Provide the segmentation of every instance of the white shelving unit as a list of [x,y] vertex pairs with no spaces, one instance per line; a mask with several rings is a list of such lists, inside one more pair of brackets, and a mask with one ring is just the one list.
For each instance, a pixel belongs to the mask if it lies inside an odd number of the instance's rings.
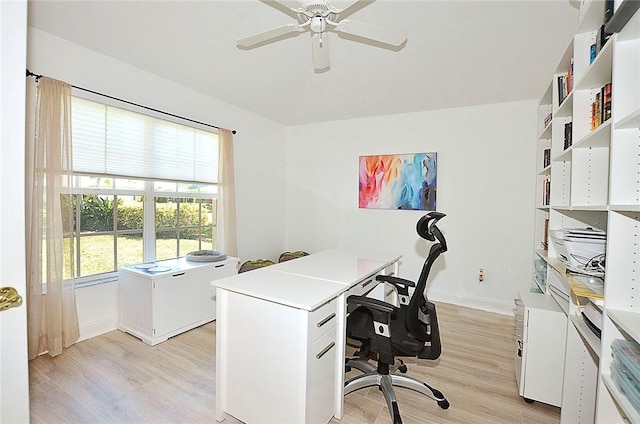
[[[567,318],[561,418],[561,423],[640,423],[640,411],[634,408],[611,377],[612,342],[617,339],[640,341],[640,10],[636,12],[619,33],[613,33],[592,61],[590,57],[590,47],[597,39],[600,26],[604,23],[605,4],[603,0],[582,1],[580,13],[581,21],[538,105],[538,152],[534,250],[534,283],[543,293],[538,296],[553,298]],[[603,294],[591,291],[568,273],[548,235],[549,230],[588,227],[607,232],[606,265]],[[611,117],[593,129],[591,119],[591,104],[607,83],[612,86]],[[588,300],[603,310],[601,338],[597,336],[584,321],[580,310]],[[568,73],[572,67],[573,74],[572,89],[562,102],[557,78]],[[571,122],[571,145],[567,147],[565,141],[565,124]],[[550,180],[550,202],[545,205],[544,198],[546,180]],[[543,149],[550,149],[550,166],[543,162]],[[560,283],[568,289],[568,295],[552,287]],[[540,276],[542,263],[546,264],[546,277]]]

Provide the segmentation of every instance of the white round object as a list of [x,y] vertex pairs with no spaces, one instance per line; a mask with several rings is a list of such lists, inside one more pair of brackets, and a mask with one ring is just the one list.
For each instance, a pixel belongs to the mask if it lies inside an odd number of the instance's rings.
[[227,258],[226,254],[218,251],[212,250],[202,250],[198,251],[190,252],[186,256],[187,261],[199,262],[213,262],[225,260]]

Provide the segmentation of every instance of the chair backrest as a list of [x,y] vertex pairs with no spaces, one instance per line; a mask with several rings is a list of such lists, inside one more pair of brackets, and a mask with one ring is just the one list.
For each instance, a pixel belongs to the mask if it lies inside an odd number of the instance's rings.
[[428,299],[426,293],[426,287],[430,271],[435,260],[443,253],[447,251],[447,244],[443,235],[436,224],[441,219],[447,215],[437,212],[430,212],[422,217],[416,225],[416,229],[421,238],[431,241],[437,241],[431,247],[428,256],[425,261],[420,275],[416,283],[415,291],[410,301],[405,314],[405,326],[412,334],[416,338],[426,342],[431,340],[432,335],[430,329],[430,323],[421,318],[430,314]]

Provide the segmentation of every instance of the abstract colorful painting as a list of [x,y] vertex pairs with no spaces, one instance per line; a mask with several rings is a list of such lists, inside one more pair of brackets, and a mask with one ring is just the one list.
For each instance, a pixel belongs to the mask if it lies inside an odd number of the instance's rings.
[[365,156],[359,156],[359,208],[418,210],[436,210],[437,153],[417,153],[415,154],[400,154]]

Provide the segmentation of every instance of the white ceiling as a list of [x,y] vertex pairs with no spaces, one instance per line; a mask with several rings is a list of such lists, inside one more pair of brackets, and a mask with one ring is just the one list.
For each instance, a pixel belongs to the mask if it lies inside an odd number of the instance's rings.
[[[273,27],[293,23],[294,19],[267,2],[255,0],[227,1],[45,1],[29,1],[29,25],[86,47],[283,124],[289,125],[532,99],[542,96],[577,24],[578,10],[571,0],[447,1],[420,0],[408,1],[381,0],[359,4],[348,18],[407,30],[409,40],[401,50],[395,51],[331,34],[329,40],[331,67],[327,72],[315,73],[312,64],[310,35],[306,33],[248,50],[238,49],[236,40]],[[46,74],[47,69],[32,69],[37,73]]]

